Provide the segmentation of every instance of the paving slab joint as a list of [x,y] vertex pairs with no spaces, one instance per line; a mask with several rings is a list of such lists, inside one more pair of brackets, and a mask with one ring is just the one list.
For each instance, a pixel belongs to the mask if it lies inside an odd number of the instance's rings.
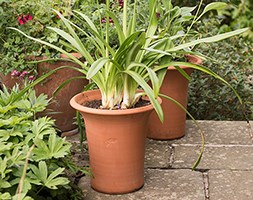
[[252,127],[250,122],[248,121],[247,120],[247,125],[249,129],[249,133],[252,141],[253,143],[253,127]]
[[168,167],[171,168],[172,168],[172,166],[175,160],[175,147],[171,146],[173,145],[168,145],[168,147],[170,150],[170,154],[168,158],[169,159],[168,162]]
[[204,191],[205,196],[205,200],[209,200],[210,199],[209,188],[209,181],[208,170],[206,170],[206,171],[202,173],[203,177]]

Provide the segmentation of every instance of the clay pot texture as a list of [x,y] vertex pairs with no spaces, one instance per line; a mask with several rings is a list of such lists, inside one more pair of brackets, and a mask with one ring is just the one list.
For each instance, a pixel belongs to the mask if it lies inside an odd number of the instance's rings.
[[94,177],[91,180],[91,184],[92,188],[100,192],[112,194],[121,194],[136,191],[144,185],[144,165],[145,145],[148,117],[153,109],[152,105],[132,109],[118,110],[106,110],[84,107],[85,102],[101,99],[101,94],[99,90],[94,90],[78,94],[71,99],[70,103],[72,107],[81,112],[85,122],[89,153],[91,170]]
[[[40,117],[46,115],[51,117],[56,120],[55,123],[58,129],[59,129],[63,132],[67,132],[78,127],[74,124],[73,125],[74,119],[72,119],[76,116],[76,112],[69,104],[71,97],[80,92],[88,82],[87,80],[83,79],[77,79],[72,81],[68,84],[58,93],[56,97],[52,99],[50,103],[47,107],[47,111],[39,114]],[[43,82],[35,86],[36,94],[38,95],[42,93],[46,93],[50,99],[53,93],[58,86],[66,80],[70,78],[79,76],[83,76],[82,74],[72,69],[65,68],[58,71],[50,76]],[[74,66],[78,67],[78,65],[71,62],[63,61],[58,61],[54,62],[42,62],[38,64],[38,77],[45,73],[58,67],[63,66]],[[10,74],[2,77],[3,83],[9,88],[11,88],[17,83],[22,85],[22,81],[18,78],[13,79]],[[73,54],[78,58],[81,54]],[[36,60],[40,60],[43,58],[36,58]],[[54,114],[50,114],[51,111]]]
[[[172,102],[162,97],[162,106],[164,114],[164,121],[162,124],[154,111],[151,113],[148,125],[148,138],[160,140],[165,140],[181,138],[185,135],[186,123],[186,114],[179,106]],[[186,108],[187,108],[188,92],[188,85],[189,81],[174,67],[170,66],[168,69],[162,85],[160,89],[160,93],[164,94],[173,98],[176,100]],[[196,64],[201,64],[202,60],[196,56],[188,55],[188,62]],[[193,71],[193,69],[185,66],[180,66],[189,76]]]

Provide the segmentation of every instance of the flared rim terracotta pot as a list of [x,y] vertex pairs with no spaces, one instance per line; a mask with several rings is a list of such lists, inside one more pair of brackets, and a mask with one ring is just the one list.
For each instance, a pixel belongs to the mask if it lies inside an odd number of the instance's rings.
[[[149,119],[148,128],[148,138],[159,140],[165,140],[181,138],[185,135],[186,123],[186,114],[179,106],[172,102],[166,99],[162,98],[162,106],[164,114],[164,121],[165,122],[161,123],[157,116],[155,112],[152,112]],[[176,100],[186,108],[187,108],[188,94],[188,86],[189,82],[175,67],[171,66],[168,69],[160,90],[160,93],[164,94],[173,98]],[[189,63],[197,64],[201,64],[202,60],[197,57],[192,55],[188,55],[187,58]],[[186,66],[180,66],[189,76],[193,71],[193,69]]]
[[90,108],[83,106],[86,102],[101,99],[101,94],[99,90],[93,90],[78,94],[71,99],[70,104],[72,107],[81,112],[85,122],[90,161],[93,177],[91,180],[91,185],[93,189],[100,192],[112,194],[121,194],[135,191],[142,187],[144,183],[144,166],[145,144],[147,129],[147,124],[149,115],[153,109],[152,105],[132,109],[120,110],[106,110]]

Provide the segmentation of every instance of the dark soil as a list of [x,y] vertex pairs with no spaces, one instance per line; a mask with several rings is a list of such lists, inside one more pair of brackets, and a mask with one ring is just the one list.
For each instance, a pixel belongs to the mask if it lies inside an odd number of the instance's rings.
[[[84,105],[84,106],[96,109],[101,109],[102,101],[100,100],[95,100],[87,102]],[[134,105],[135,106],[130,108],[136,108],[145,106],[150,105],[150,101],[142,99],[141,97],[140,100]],[[114,108],[116,109],[114,110],[118,109],[121,109],[121,107],[119,106]]]

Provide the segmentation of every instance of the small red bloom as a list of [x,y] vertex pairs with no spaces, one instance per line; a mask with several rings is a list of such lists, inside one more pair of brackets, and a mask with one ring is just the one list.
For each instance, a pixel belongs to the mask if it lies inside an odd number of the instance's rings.
[[16,70],[14,70],[11,72],[11,76],[16,77],[14,76],[19,76],[20,74],[20,72]]
[[124,0],[118,0],[119,5],[122,9],[124,6]]
[[[60,16],[58,15],[55,16],[57,17],[55,18],[60,19]],[[60,14],[62,14],[62,11],[60,11]]]
[[20,76],[18,77],[23,78],[30,73],[26,71],[23,71],[20,75]]
[[28,77],[28,81],[29,79],[30,81],[35,79],[35,77],[36,76],[32,75]]
[[32,20],[33,18],[33,16],[29,14],[28,15],[24,15],[22,14],[18,17],[18,21],[20,25],[22,25],[26,23],[28,21]]
[[33,19],[33,16],[29,14],[25,16],[25,18],[28,22],[29,21]]
[[[101,23],[106,23],[106,18],[104,16],[101,20]],[[109,23],[114,23],[112,19],[110,17],[109,19]]]
[[106,20],[104,16],[101,20],[101,23],[106,23]]
[[156,16],[158,20],[160,17],[160,13],[158,12],[156,12]]
[[18,17],[18,21],[20,25],[22,25],[26,23],[26,22],[23,17],[23,15],[22,15]]

